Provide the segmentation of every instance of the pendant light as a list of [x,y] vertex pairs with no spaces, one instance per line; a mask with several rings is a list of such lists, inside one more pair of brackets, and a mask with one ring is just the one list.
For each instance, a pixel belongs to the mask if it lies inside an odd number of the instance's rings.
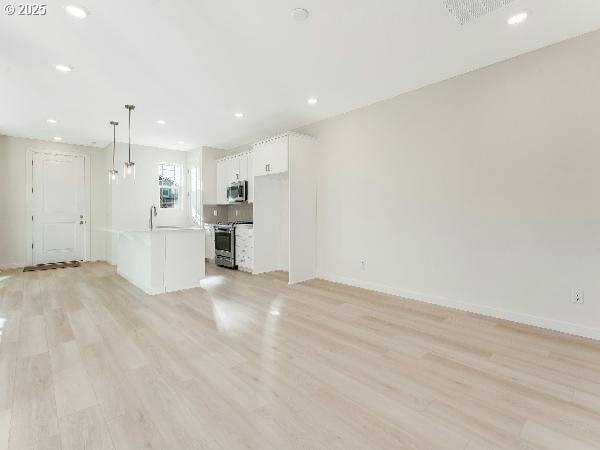
[[135,163],[131,161],[131,112],[135,109],[135,105],[125,105],[125,107],[128,111],[129,117],[129,138],[128,145],[128,160],[124,164],[124,169],[123,178],[131,178],[135,181]]
[[112,169],[109,170],[109,184],[118,184],[118,172],[115,168],[115,162],[116,140],[116,127],[119,123],[115,121],[111,121],[110,123],[113,127],[113,141],[112,164]]

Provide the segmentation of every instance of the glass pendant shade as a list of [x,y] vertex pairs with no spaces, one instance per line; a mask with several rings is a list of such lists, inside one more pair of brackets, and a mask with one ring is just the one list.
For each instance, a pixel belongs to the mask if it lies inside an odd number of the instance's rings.
[[128,179],[129,178],[135,180],[135,164],[136,163],[127,161],[124,163],[123,174],[124,179]]
[[112,169],[110,170],[109,171],[109,185],[117,185],[118,183],[118,171],[113,169]]

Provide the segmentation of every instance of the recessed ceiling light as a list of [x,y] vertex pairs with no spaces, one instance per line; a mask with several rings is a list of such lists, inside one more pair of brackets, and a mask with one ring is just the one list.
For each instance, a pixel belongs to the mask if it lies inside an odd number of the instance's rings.
[[57,122],[57,120],[50,118],[48,120],[47,118],[47,123],[52,124],[56,124]]
[[510,25],[517,25],[522,23],[526,21],[528,17],[528,13],[526,12],[520,12],[510,17],[506,22]]
[[69,66],[62,64],[56,64],[55,67],[55,69],[61,72],[66,72],[64,73],[70,72],[74,69],[73,68]]
[[301,8],[296,8],[291,11],[291,12],[292,17],[297,21],[302,21],[306,20],[309,16],[309,12],[307,9]]
[[308,104],[310,105],[314,105],[318,103],[318,99],[316,98],[309,98],[307,101]]
[[155,122],[160,125],[164,125],[167,123],[164,120],[160,119]]
[[237,118],[243,118],[244,116],[244,114],[240,112],[237,112],[233,115]]
[[55,136],[53,139],[56,141],[62,141],[62,137]]
[[177,141],[177,144],[180,145],[184,145],[185,143],[186,142],[179,140],[181,141]]
[[87,17],[88,16],[88,12],[83,8],[79,6],[75,5],[69,5],[65,7],[65,9],[68,13],[74,17],[79,19],[83,19]]

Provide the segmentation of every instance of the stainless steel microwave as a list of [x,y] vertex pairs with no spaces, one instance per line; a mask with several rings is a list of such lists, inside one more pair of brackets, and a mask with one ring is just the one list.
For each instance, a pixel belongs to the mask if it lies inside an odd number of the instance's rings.
[[235,181],[230,184],[227,188],[227,198],[229,203],[247,202],[247,189],[248,181]]

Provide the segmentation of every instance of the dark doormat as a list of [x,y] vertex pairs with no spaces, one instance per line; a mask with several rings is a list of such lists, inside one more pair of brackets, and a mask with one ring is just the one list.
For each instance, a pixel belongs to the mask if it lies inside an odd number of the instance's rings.
[[44,270],[63,268],[74,267],[80,267],[80,261],[70,261],[68,262],[49,263],[43,264],[39,264],[32,266],[28,266],[23,269],[23,272],[37,271]]

